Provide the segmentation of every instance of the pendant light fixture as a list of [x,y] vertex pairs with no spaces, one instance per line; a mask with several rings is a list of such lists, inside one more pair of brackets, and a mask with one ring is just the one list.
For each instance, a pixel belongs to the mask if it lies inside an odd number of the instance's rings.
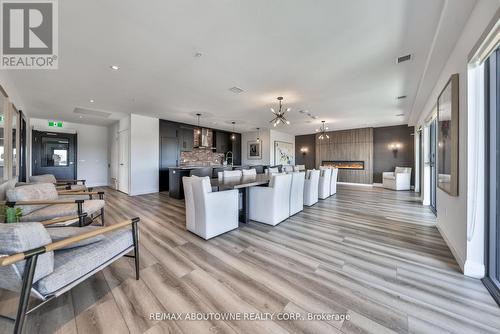
[[235,130],[235,121],[230,122],[232,123],[232,131],[231,140],[235,140],[236,139]]
[[278,111],[275,111],[274,108],[270,108],[271,112],[273,113],[275,117],[269,123],[273,123],[273,127],[275,127],[280,124],[280,123],[289,125],[291,121],[289,121],[284,117],[285,113],[291,110],[291,108],[286,108],[288,109],[284,110],[283,109],[282,103],[283,97],[276,97],[279,102],[279,107]]
[[326,132],[329,128],[325,126],[325,121],[322,121],[322,126],[318,129],[316,129],[316,132],[320,133],[319,137],[318,138],[319,140],[328,139],[330,138],[328,134]]
[[260,128],[256,128],[258,132],[257,138],[257,142],[258,142],[262,141],[260,139]]
[[197,118],[197,129],[195,130],[195,134],[198,135],[201,133],[200,122],[200,120],[201,114],[199,113],[196,114]]

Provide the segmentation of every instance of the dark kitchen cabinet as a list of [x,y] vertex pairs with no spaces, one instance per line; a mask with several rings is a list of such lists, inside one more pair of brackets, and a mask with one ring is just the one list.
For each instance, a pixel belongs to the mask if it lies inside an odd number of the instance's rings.
[[183,199],[184,197],[183,185],[182,181],[182,177],[186,176],[187,178],[190,174],[190,169],[172,168],[169,171],[169,185],[170,183],[169,192],[169,196],[173,198],[179,199]]
[[235,134],[234,136],[235,138],[231,140],[231,148],[233,155],[233,164],[236,165],[241,165],[241,144],[242,146],[241,138],[241,134]]
[[194,130],[191,128],[180,128],[179,134],[180,134],[179,142],[180,144],[180,151],[184,152],[188,152],[193,150],[194,142]]
[[221,153],[225,154],[229,151],[231,150],[230,135],[228,132],[218,131],[216,131],[214,136],[215,140],[216,153]]
[[169,185],[168,168],[171,167],[177,166],[179,161],[179,150],[178,139],[175,137],[165,137],[161,136],[160,139],[160,173],[159,175],[160,179],[159,181],[160,191],[169,191]]

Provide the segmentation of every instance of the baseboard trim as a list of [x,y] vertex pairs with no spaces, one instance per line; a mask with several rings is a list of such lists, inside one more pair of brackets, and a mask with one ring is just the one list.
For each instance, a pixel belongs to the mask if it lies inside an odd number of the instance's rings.
[[135,192],[129,194],[130,196],[145,195],[145,194],[158,193],[159,191],[159,189],[157,188],[153,189],[148,189]]
[[452,253],[460,268],[462,272],[463,274],[464,272],[465,260],[461,257],[453,246],[446,234],[441,227],[440,227],[438,223],[436,226],[439,232]]
[[337,184],[346,185],[363,186],[369,187],[373,187],[373,184],[369,184],[357,183],[341,182],[337,182]]
[[464,270],[464,275],[474,278],[481,279],[485,277],[485,266],[483,263],[479,263],[467,260],[465,261]]

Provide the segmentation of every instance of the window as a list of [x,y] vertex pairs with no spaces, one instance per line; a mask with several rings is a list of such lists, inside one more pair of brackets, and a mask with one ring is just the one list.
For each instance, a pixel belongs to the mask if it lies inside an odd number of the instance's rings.
[[68,158],[69,148],[69,140],[60,138],[42,137],[42,146],[41,167],[65,167],[69,166]]

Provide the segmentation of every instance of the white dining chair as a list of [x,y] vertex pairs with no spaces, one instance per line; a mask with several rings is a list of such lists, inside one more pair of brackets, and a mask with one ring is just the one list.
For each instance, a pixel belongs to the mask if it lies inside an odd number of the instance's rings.
[[191,232],[207,240],[216,236],[232,230],[238,228],[238,190],[231,190],[216,192],[212,192],[210,181],[208,177],[194,179],[187,183],[192,189],[190,198],[186,197],[186,201],[192,200],[192,205],[186,205],[186,211],[195,209],[189,217],[194,220],[194,224],[187,225],[187,229]]
[[265,174],[272,175],[272,174],[276,174],[280,173],[278,167],[272,167],[265,169]]
[[253,176],[257,175],[256,171],[257,170],[253,168],[251,169],[243,169],[242,171],[242,175],[245,176]]
[[308,206],[312,206],[318,202],[318,196],[319,180],[320,170],[307,170],[304,185],[304,205]]
[[242,171],[240,170],[233,170],[231,171],[223,171],[223,176],[224,178],[237,177],[241,177],[242,175]]
[[250,220],[252,220],[273,226],[278,224],[289,217],[290,213],[290,194],[292,178],[292,174],[280,174],[272,176],[270,183],[268,187],[251,187],[249,193],[249,214]]
[[318,189],[318,195],[320,199],[325,199],[329,197],[330,195],[330,184],[332,171],[330,168],[327,168],[320,170],[319,184]]
[[337,191],[337,186],[338,170],[339,172],[338,168],[331,168],[332,172],[331,174],[330,189],[330,195],[335,195]]
[[305,172],[291,172],[292,178],[290,196],[290,216],[291,216],[303,210],[304,202],[304,192]]

